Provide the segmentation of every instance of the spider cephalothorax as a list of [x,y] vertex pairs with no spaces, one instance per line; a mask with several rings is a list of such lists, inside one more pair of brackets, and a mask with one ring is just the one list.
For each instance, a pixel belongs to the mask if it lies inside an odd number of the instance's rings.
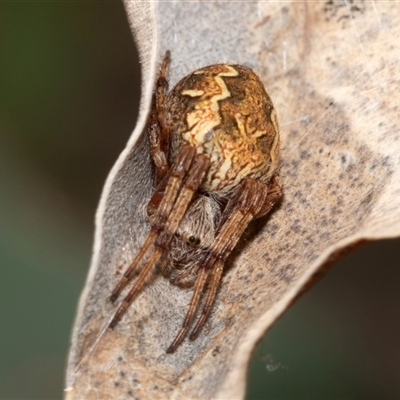
[[184,286],[190,286],[194,283],[197,273],[197,262],[211,246],[215,238],[216,227],[221,215],[220,208],[220,203],[213,198],[203,195],[199,195],[192,203],[185,214],[173,239],[168,253],[166,262],[161,264],[162,271],[175,283]]
[[167,73],[171,55],[167,52],[158,78],[153,107],[148,126],[151,154],[154,162],[156,188],[147,208],[151,230],[137,255],[113,291],[111,301],[115,300],[134,275],[136,267],[143,262],[143,267],[134,285],[119,307],[110,324],[111,328],[116,325],[142,287],[149,273],[157,266],[172,282],[185,286],[194,285],[193,294],[182,328],[167,351],[174,352],[189,330],[203,292],[207,287],[207,294],[201,314],[189,338],[196,338],[211,311],[221,279],[224,264],[250,222],[268,213],[283,193],[277,170],[279,150],[279,130],[275,111],[272,103],[260,80],[251,69],[240,65],[218,64],[208,66],[195,71],[181,81],[168,93]]

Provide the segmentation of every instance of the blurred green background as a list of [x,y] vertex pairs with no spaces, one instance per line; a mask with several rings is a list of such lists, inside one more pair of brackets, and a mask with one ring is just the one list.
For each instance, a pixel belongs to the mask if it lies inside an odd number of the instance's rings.
[[[0,399],[57,399],[62,397],[64,369],[73,317],[89,263],[92,243],[94,214],[102,187],[108,172],[128,139],[136,120],[140,87],[139,65],[122,3],[108,2],[0,2],[0,317]],[[370,244],[344,260],[281,318],[255,352],[249,374],[248,399],[400,399],[400,320],[399,277],[400,240]]]

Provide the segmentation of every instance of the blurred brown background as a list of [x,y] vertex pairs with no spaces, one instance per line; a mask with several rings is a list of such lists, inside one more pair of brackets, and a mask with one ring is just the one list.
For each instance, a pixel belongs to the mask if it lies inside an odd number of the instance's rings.
[[[62,397],[64,367],[74,313],[90,260],[95,209],[107,174],[128,139],[136,120],[140,90],[140,74],[138,61],[122,5],[119,1],[97,2],[0,2],[0,297],[0,399],[56,399]],[[255,352],[249,374],[248,399],[369,399],[400,398],[400,295],[400,239],[368,245],[339,264],[277,323]]]

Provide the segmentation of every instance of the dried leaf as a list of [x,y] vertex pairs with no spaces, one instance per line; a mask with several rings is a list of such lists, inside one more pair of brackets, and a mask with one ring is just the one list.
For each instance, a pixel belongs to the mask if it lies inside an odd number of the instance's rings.
[[[361,241],[398,236],[400,232],[400,183],[398,178],[400,162],[399,114],[397,100],[399,90],[398,39],[400,27],[400,9],[392,2],[344,1],[309,2],[162,2],[126,1],[126,9],[135,35],[142,64],[143,92],[139,122],[128,144],[107,179],[96,218],[96,233],[92,262],[86,286],[81,298],[73,334],[67,374],[67,399],[152,398],[221,398],[238,399],[244,396],[246,370],[251,352],[260,337],[306,287],[324,263]],[[144,129],[158,64],[166,48],[172,51],[171,85],[196,68],[209,64],[227,61],[251,66],[261,76],[274,102],[280,120],[282,141],[282,175],[285,185],[285,195],[280,207],[269,217],[254,224],[227,266],[222,285],[213,313],[201,335],[195,342],[185,341],[174,355],[164,353],[181,325],[191,292],[172,285],[164,278],[155,276],[114,331],[104,329],[116,308],[107,299],[123,268],[132,260],[148,228],[144,209],[152,190],[152,168]]]

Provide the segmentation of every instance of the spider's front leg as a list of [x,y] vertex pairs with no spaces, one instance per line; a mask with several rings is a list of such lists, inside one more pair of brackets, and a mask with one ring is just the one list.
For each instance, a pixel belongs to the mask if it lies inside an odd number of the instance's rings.
[[213,306],[222,275],[224,264],[226,260],[236,245],[245,230],[251,221],[268,213],[277,200],[282,196],[282,187],[278,176],[277,175],[272,178],[268,184],[249,178],[244,179],[237,189],[235,194],[228,204],[221,220],[223,225],[219,227],[217,236],[207,255],[203,260],[199,262],[199,270],[190,304],[183,324],[181,329],[166,353],[171,353],[175,351],[184,338],[188,331],[192,320],[199,305],[201,294],[204,288],[208,277],[210,276],[208,293],[200,316],[190,336],[191,341],[196,338],[204,324]]
[[[165,188],[161,185],[163,189],[160,202],[156,208],[154,213],[151,217],[151,229],[141,249],[114,289],[110,298],[112,302],[116,300],[122,291],[132,278],[135,270],[149,250],[152,248],[149,258],[139,275],[135,284],[124,299],[114,315],[109,325],[110,327],[114,327],[118,322],[126,311],[131,303],[142,287],[147,276],[155,266],[163,254],[169,247],[172,239],[194,195],[201,184],[205,174],[209,166],[209,158],[204,155],[197,155],[195,150],[190,144],[182,147],[173,165],[166,178]],[[155,195],[159,194],[157,189]]]
[[153,97],[152,112],[151,110],[148,126],[148,131],[151,155],[155,166],[155,181],[157,185],[164,179],[169,169],[169,165],[168,161],[170,152],[171,136],[171,127],[168,119],[167,106],[168,82],[167,78],[170,61],[170,52],[167,51],[164,58],[156,84],[156,89]]

